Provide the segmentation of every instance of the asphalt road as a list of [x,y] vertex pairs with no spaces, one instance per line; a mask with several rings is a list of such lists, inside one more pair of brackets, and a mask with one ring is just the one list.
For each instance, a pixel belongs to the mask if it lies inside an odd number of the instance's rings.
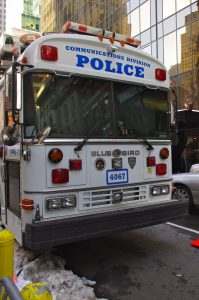
[[[102,238],[94,239],[63,246],[57,249],[59,253],[66,259],[67,263],[66,268],[71,270],[76,274],[96,281],[95,292],[98,297],[103,297],[112,300],[175,300],[199,300],[199,249],[191,246],[192,240],[199,239],[199,215],[193,215],[179,220],[172,224],[163,224]],[[174,227],[176,223],[180,228]]]

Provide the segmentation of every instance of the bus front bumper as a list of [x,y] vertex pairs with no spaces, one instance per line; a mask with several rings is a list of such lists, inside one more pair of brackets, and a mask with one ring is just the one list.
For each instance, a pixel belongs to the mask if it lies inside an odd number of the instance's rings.
[[81,240],[118,233],[124,231],[141,228],[170,221],[184,216],[188,214],[188,202],[180,200],[171,200],[166,203],[162,203],[128,209],[121,210],[70,218],[59,220],[43,221],[31,224],[27,224],[23,236],[23,246],[33,250],[45,248],[59,245]]

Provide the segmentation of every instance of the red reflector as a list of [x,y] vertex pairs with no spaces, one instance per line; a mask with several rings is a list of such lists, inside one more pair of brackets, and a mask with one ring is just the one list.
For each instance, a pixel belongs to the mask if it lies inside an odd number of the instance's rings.
[[66,169],[60,168],[62,169],[56,169],[52,170],[52,183],[58,184],[65,183],[69,182],[69,171],[70,170]]
[[82,160],[69,160],[69,169],[72,170],[81,170],[82,168]]
[[162,69],[159,69],[159,68],[155,70],[155,75],[156,79],[162,81],[166,80],[166,70]]
[[58,51],[57,47],[52,46],[48,45],[42,45],[41,48],[41,59],[49,61],[57,61],[58,59]]
[[81,25],[79,25],[79,30],[82,31],[86,32],[87,30],[87,26]]
[[156,167],[156,175],[165,175],[167,172],[167,165],[163,163],[159,163],[161,164],[157,164]]
[[27,64],[28,62],[27,57],[24,56],[21,60],[21,63]]
[[154,156],[152,157],[147,157],[147,167],[150,167],[155,166],[156,161]]

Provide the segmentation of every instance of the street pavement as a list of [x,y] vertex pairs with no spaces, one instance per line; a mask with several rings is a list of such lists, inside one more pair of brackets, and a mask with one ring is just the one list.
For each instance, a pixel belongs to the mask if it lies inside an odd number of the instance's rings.
[[[92,280],[96,280],[95,292],[99,299],[103,297],[110,300],[175,300],[199,300],[199,249],[190,245],[192,241],[199,238],[199,213],[168,224],[162,224],[154,226],[110,236],[71,244],[57,248],[58,254],[65,258],[67,262],[66,268],[71,270],[76,274],[80,276],[84,276]],[[178,227],[173,227],[177,224]]]

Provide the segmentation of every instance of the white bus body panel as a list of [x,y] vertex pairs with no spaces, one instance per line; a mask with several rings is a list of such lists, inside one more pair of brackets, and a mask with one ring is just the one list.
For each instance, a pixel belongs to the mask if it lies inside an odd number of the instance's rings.
[[[65,72],[82,75],[98,77],[127,82],[132,82],[164,88],[168,89],[170,83],[168,73],[165,81],[156,80],[155,75],[155,70],[158,68],[165,69],[164,65],[160,63],[157,59],[133,47],[126,45],[123,48],[118,41],[113,44],[119,48],[113,54],[108,54],[107,51],[111,45],[109,41],[105,39],[101,42],[99,42],[98,38],[90,36],[88,37],[74,34],[72,35],[56,34],[46,36],[33,42],[25,51],[23,55],[27,57],[28,63],[33,65],[34,68]],[[58,48],[58,60],[54,62],[42,60],[41,57],[41,45],[50,45]],[[125,65],[127,72],[124,72]]]

